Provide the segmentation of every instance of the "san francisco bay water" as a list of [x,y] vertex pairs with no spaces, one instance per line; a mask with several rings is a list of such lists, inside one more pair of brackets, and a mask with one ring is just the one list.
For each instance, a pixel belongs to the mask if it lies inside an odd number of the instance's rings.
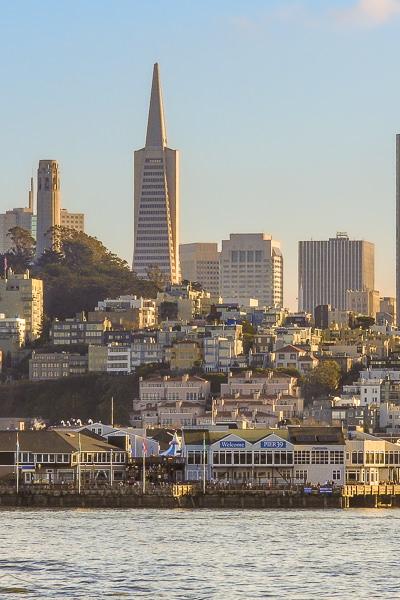
[[20,510],[0,510],[0,598],[100,599],[104,598],[203,599],[225,599],[282,598],[299,599],[400,598],[400,510],[267,510],[261,511],[157,510]]

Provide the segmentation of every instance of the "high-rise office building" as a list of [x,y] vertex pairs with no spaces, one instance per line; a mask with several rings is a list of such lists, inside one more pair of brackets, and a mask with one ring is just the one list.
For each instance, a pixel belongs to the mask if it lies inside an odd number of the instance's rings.
[[154,67],[145,147],[134,152],[134,245],[133,270],[141,277],[147,277],[149,268],[158,267],[168,282],[177,283],[180,279],[179,256],[179,151],[168,148],[158,63]]
[[61,226],[69,229],[73,229],[79,232],[84,232],[84,223],[85,215],[82,213],[72,213],[67,210],[62,208],[60,215],[60,222]]
[[220,268],[218,247],[217,243],[189,243],[180,245],[180,262],[182,279],[200,283],[205,290],[215,295],[219,295],[219,272]]
[[37,177],[37,223],[36,256],[39,258],[46,249],[52,248],[54,240],[54,236],[51,231],[51,227],[60,226],[60,215],[61,203],[60,180],[59,167],[57,161],[53,160],[40,160]]
[[350,240],[346,233],[338,233],[336,237],[325,241],[299,241],[298,270],[298,296],[299,310],[313,313],[317,305],[331,304],[334,309],[347,310],[346,295],[347,290],[356,290],[361,291],[374,290],[374,244],[360,240]]
[[263,233],[253,233],[251,234],[230,234],[230,240],[222,240],[222,250],[220,260],[220,292],[225,302],[236,302],[248,306],[250,299],[257,299],[259,306],[283,306],[283,259],[280,247],[280,243],[272,239],[270,235]]
[[13,246],[11,238],[9,234],[10,230],[15,227],[19,227],[27,230],[36,239],[36,217],[33,213],[33,179],[32,177],[28,200],[28,207],[16,208],[8,210],[4,213],[0,214],[0,253],[8,252]]
[[396,321],[397,325],[400,325],[400,134],[396,134],[396,139]]

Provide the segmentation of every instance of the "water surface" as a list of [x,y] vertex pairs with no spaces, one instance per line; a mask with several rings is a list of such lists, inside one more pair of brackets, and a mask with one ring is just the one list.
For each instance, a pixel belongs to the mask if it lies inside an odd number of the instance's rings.
[[193,599],[200,600],[219,599],[288,598],[299,599],[400,598],[400,510],[257,510],[253,511],[227,510],[16,510],[0,510],[0,599],[27,598],[103,599],[112,598]]

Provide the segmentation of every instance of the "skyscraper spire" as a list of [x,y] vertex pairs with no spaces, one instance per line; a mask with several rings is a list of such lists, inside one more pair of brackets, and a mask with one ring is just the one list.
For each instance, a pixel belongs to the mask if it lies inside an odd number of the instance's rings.
[[167,145],[167,141],[165,123],[163,104],[158,63],[155,63],[153,69],[153,74],[151,94],[146,139],[146,148],[152,147],[155,148],[162,148]]
[[165,281],[175,283],[180,282],[179,251],[179,152],[167,147],[166,132],[158,63],[153,67],[153,74],[146,142],[145,147],[134,152],[134,245],[133,270],[141,277],[152,277],[151,273],[156,267],[162,274]]

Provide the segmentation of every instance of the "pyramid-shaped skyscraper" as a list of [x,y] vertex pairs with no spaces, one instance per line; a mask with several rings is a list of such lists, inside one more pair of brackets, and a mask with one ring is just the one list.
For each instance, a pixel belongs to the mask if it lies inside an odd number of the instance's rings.
[[158,63],[154,67],[145,147],[134,152],[134,245],[133,270],[141,277],[147,277],[153,268],[159,268],[167,282],[176,283],[180,281],[179,257],[178,253],[179,245],[179,152],[167,147],[166,130]]

